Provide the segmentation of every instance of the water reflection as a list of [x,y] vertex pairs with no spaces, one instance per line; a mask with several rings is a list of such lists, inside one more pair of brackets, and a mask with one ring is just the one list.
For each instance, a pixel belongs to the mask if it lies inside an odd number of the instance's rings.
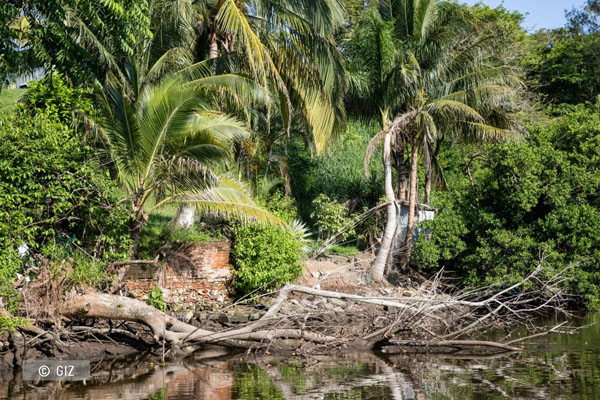
[[[556,334],[536,338],[525,344],[527,352],[501,357],[465,357],[397,355],[378,355],[370,353],[347,353],[309,358],[264,356],[260,357],[219,353],[209,349],[185,360],[161,367],[151,363],[153,359],[148,355],[137,355],[127,359],[105,361],[95,364],[92,381],[86,383],[40,384],[22,383],[19,374],[8,373],[0,377],[0,398],[21,399],[218,399],[226,400],[235,399],[345,399],[359,400],[416,399],[600,399],[600,323],[600,313],[576,321],[583,325],[593,324],[574,334]],[[513,335],[527,335],[524,330]],[[548,321],[549,326],[556,321]]]

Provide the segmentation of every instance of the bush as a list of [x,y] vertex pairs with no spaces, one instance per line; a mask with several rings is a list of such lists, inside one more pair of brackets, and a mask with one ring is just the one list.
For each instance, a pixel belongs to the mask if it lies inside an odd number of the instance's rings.
[[[332,201],[328,196],[322,193],[313,202],[313,213],[311,213],[311,218],[315,219],[315,225],[319,231],[319,236],[321,239],[326,238],[338,232],[347,225],[351,223],[353,219],[346,216],[348,212],[347,208],[335,200]],[[350,229],[340,234],[341,241],[345,241],[350,236],[355,235],[354,229]]]
[[11,332],[18,328],[30,325],[30,323],[27,319],[18,317],[14,317],[0,316],[0,335],[7,332]]
[[148,295],[146,300],[147,304],[152,306],[158,309],[158,310],[165,311],[167,306],[166,301],[165,303],[163,294],[162,290],[158,287],[155,287]]
[[116,259],[127,256],[130,241],[128,231],[129,211],[120,201],[121,197],[117,187],[94,161],[94,149],[86,145],[80,136],[50,116],[42,114],[30,119],[8,118],[0,121],[0,248],[15,248],[27,242],[33,251],[37,251],[46,244],[64,243],[69,244],[76,242],[98,258]]
[[9,300],[8,309],[16,309],[18,299],[9,283],[15,280],[17,273],[25,273],[26,264],[33,263],[28,256],[21,259],[17,253],[17,248],[26,243],[32,252],[52,255],[58,247],[68,254],[78,245],[96,258],[108,262],[127,257],[130,245],[128,226],[130,215],[126,205],[120,202],[120,192],[110,178],[94,161],[94,149],[87,145],[80,135],[51,116],[40,114],[30,118],[6,117],[0,120],[0,260],[0,295]]
[[[471,157],[460,148],[446,148],[439,159],[450,159],[453,163],[447,174],[450,191],[436,197],[439,212],[434,220],[420,224],[433,232],[430,240],[420,237],[415,247],[412,261],[425,268],[450,267],[460,274],[467,283],[478,285],[518,281],[527,275],[544,259],[548,274],[576,264],[570,271],[572,279],[566,284],[572,294],[580,295],[589,307],[600,308],[600,167],[600,105],[571,107],[555,120],[547,124],[536,124],[529,129],[530,135],[524,142],[489,145],[477,151],[484,154],[471,162]],[[466,163],[470,163],[472,183],[465,172]],[[457,156],[462,154],[463,162],[455,163]]]
[[255,290],[259,292],[268,292],[286,283],[291,282],[298,278],[301,274],[303,266],[301,261],[302,257],[302,242],[290,231],[258,224],[246,224],[234,228],[234,240],[232,254],[235,265],[234,274],[234,286],[243,294],[247,294]]
[[258,204],[263,207],[274,215],[286,222],[290,223],[296,219],[298,219],[298,211],[294,199],[285,195],[281,189],[277,188],[267,193],[260,193],[255,198]]
[[106,270],[105,263],[94,260],[85,255],[80,252],[77,252],[71,257],[70,262],[73,266],[68,275],[68,279],[75,285],[80,285],[85,284],[100,290],[109,287],[115,276]]
[[171,241],[177,243],[196,243],[211,242],[217,240],[217,239],[207,232],[194,227],[188,228],[182,228],[176,229],[171,233],[170,238]]
[[438,203],[439,211],[433,220],[424,221],[419,224],[419,228],[423,229],[426,232],[433,232],[433,235],[421,234],[419,235],[411,256],[411,260],[419,266],[426,268],[434,268],[441,264],[453,259],[466,249],[466,244],[462,237],[467,233],[467,229],[463,220],[463,215],[459,213],[452,207],[454,198],[441,194],[438,198]]
[[17,108],[25,117],[33,117],[39,113],[43,113],[63,123],[69,123],[72,121],[73,111],[77,110],[88,115],[92,115],[93,109],[90,93],[80,88],[72,88],[68,86],[61,74],[57,73],[49,74],[39,81],[30,83],[30,87],[20,99],[20,103]]

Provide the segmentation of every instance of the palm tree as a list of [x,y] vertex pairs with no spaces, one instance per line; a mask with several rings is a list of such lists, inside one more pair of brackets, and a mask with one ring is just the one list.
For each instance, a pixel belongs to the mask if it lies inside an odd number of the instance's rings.
[[[267,219],[275,223],[282,222],[256,205],[240,184],[230,179],[217,177],[214,167],[229,155],[231,141],[248,135],[245,126],[231,116],[214,110],[215,87],[219,82],[214,76],[188,82],[183,82],[180,76],[166,77],[160,83],[145,85],[133,100],[121,81],[111,74],[103,88],[98,89],[99,117],[96,122],[106,153],[113,164],[130,201],[133,212],[130,229],[133,243],[132,258],[136,253],[140,234],[149,214],[165,204],[186,202],[194,204],[201,212],[224,213],[244,218],[258,218]],[[224,88],[230,85],[234,77],[230,76],[220,82]]]
[[323,151],[333,136],[345,122],[345,116],[342,95],[347,85],[341,54],[338,48],[335,35],[344,23],[344,11],[340,0],[252,0],[244,2],[233,0],[199,0],[191,2],[196,17],[188,23],[196,28],[197,38],[196,44],[197,54],[202,59],[222,59],[221,68],[227,63],[234,72],[253,77],[260,85],[271,88],[280,98],[280,115],[284,122],[285,129],[289,129],[294,114],[304,126],[317,152]]
[[[193,43],[193,57],[197,61],[205,61],[217,74],[234,72],[252,77],[258,84],[278,95],[279,101],[277,109],[268,108],[260,110],[253,125],[260,134],[249,139],[246,143],[251,148],[263,147],[269,155],[267,165],[273,160],[285,160],[281,155],[271,153],[276,139],[290,136],[291,119],[296,119],[317,152],[322,152],[346,120],[342,99],[346,84],[346,78],[340,53],[336,44],[335,33],[342,25],[344,17],[343,8],[338,0],[313,0],[291,1],[255,0],[244,2],[232,0],[182,0],[177,2],[177,7],[163,0],[155,0],[155,3],[164,3],[154,15],[159,17],[154,25],[160,27],[160,32],[154,36],[168,38],[178,43]],[[178,223],[185,225],[193,223],[194,210],[183,205],[177,215]],[[281,124],[274,124],[271,119],[276,116],[281,119]],[[176,22],[164,24],[164,20]],[[264,142],[265,138],[277,138]]]
[[[417,174],[420,154],[426,168],[426,192],[429,193],[436,163],[437,146],[442,139],[450,137],[466,140],[484,140],[504,138],[514,134],[516,126],[511,119],[511,99],[519,82],[509,67],[492,63],[486,38],[478,30],[477,23],[465,8],[451,2],[440,0],[386,0],[370,10],[368,17],[361,21],[348,45],[348,51],[358,56],[357,63],[348,69],[356,71],[368,71],[363,77],[369,90],[352,98],[354,106],[373,111],[376,107],[381,116],[382,131],[375,136],[367,153],[367,162],[376,143],[383,141],[383,156],[386,197],[388,201],[386,226],[380,249],[371,269],[374,280],[382,280],[397,238],[397,215],[402,204],[396,198],[408,201],[408,225],[400,255],[402,268],[408,266],[417,219],[418,187]],[[392,181],[392,156],[396,161],[399,191],[394,191]],[[406,180],[404,166],[408,166],[408,186]]]

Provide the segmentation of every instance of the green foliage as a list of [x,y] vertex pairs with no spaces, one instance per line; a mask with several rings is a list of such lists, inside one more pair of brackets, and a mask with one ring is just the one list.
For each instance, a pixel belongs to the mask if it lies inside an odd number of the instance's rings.
[[177,207],[174,205],[170,205],[165,207],[150,215],[149,216],[146,224],[143,228],[141,233],[138,251],[138,257],[141,259],[154,259],[158,251],[165,243],[168,238],[169,231],[168,227],[177,211]]
[[26,117],[32,117],[40,113],[43,113],[58,120],[63,123],[69,124],[72,120],[73,112],[77,110],[81,113],[91,115],[93,110],[90,93],[82,89],[69,87],[61,74],[56,73],[46,75],[42,80],[30,83],[30,87],[21,98],[18,110],[24,113]]
[[196,222],[193,227],[185,228],[173,228],[172,224],[173,218],[176,214],[178,209],[177,205],[169,205],[150,215],[147,223],[142,230],[140,240],[138,252],[138,257],[142,259],[154,259],[161,248],[172,244],[193,243],[210,242],[222,239],[222,232],[214,226],[205,226],[208,224]]
[[234,228],[234,240],[232,254],[235,266],[234,273],[234,285],[243,295],[256,290],[260,292],[268,292],[299,277],[302,271],[302,241],[288,230],[257,224],[245,224]]
[[106,270],[106,263],[95,260],[92,259],[80,252],[75,252],[69,261],[73,265],[71,270],[69,271],[68,278],[73,285],[87,285],[100,290],[104,289],[110,286],[115,276]]
[[[467,228],[463,220],[463,216],[452,208],[454,199],[444,192],[437,197],[439,211],[431,221],[424,221],[418,225],[422,230],[415,245],[411,256],[413,261],[421,267],[434,268],[440,264],[440,260],[452,260],[466,249],[466,244],[462,239],[467,232]],[[433,235],[428,235],[427,232],[433,232]]]
[[13,331],[18,328],[30,325],[30,323],[27,319],[18,317],[12,317],[0,316],[0,334]]
[[173,242],[178,243],[195,243],[210,242],[216,240],[213,236],[206,231],[200,230],[194,227],[184,228],[175,229],[171,234],[170,238]]
[[165,400],[168,398],[168,394],[167,389],[163,388],[153,393],[148,399],[149,400]]
[[[433,233],[430,240],[420,235],[415,251],[414,261],[425,267],[449,266],[458,271],[467,282],[474,284],[490,284],[498,281],[513,282],[523,278],[544,259],[548,273],[573,265],[572,278],[568,284],[572,293],[581,295],[589,307],[599,307],[600,269],[600,201],[597,195],[600,189],[600,104],[591,107],[577,106],[550,123],[542,123],[532,126],[527,140],[517,144],[497,144],[486,147],[479,157],[465,156],[462,163],[455,163],[456,156],[464,152],[456,148],[446,148],[441,157],[450,159],[449,192],[438,197],[439,212],[435,220],[420,225]],[[466,164],[470,165],[472,183],[464,173]]]
[[294,199],[284,194],[282,190],[278,188],[267,194],[259,194],[256,199],[257,203],[276,216],[285,222],[290,223],[298,218],[298,211]]
[[91,82],[94,78],[101,79],[109,68],[133,54],[136,43],[152,36],[149,27],[147,12],[148,2],[144,0],[33,0],[29,1],[3,2],[0,8],[0,54],[7,56],[0,58],[0,74],[21,72],[31,68],[50,66],[64,74],[72,81],[79,83]]
[[576,104],[586,102],[594,102],[600,93],[600,63],[598,57],[600,53],[600,31],[588,34],[574,33],[561,29],[553,31],[540,31],[531,37],[531,49],[525,62],[531,87],[542,95],[543,100],[550,103],[565,103]]
[[327,250],[327,254],[331,254],[349,256],[353,256],[357,255],[360,251],[357,247],[353,246],[343,246],[335,245],[337,246],[333,246]]
[[163,294],[162,290],[158,287],[156,287],[153,289],[148,293],[146,303],[151,306],[155,307],[157,309],[163,311],[165,311],[167,306],[166,301],[165,303]]
[[322,193],[332,199],[342,203],[348,200],[355,200],[358,208],[375,206],[383,194],[383,169],[379,158],[374,157],[370,165],[370,177],[365,176],[363,164],[365,155],[365,151],[372,136],[378,129],[378,123],[371,121],[351,120],[344,135],[330,145],[329,150],[323,155],[314,157],[298,143],[292,143],[290,147],[289,167],[292,183],[293,196],[297,200],[299,213],[304,220],[309,220],[313,210],[313,201]]
[[[352,222],[352,218],[346,216],[348,212],[345,206],[334,200],[333,201],[326,195],[322,193],[313,201],[313,212],[310,217],[316,221],[315,226],[319,229],[319,238],[326,238],[338,232],[344,227]],[[355,233],[353,229],[345,231],[340,235],[340,239],[344,241],[350,236],[354,235]]]
[[[50,255],[56,247],[72,249],[75,243],[100,260],[109,261],[126,257],[130,243],[127,225],[129,221],[129,212],[124,206],[119,204],[120,194],[110,179],[94,161],[94,150],[85,144],[81,137],[51,116],[42,113],[30,118],[7,117],[0,121],[0,259],[0,295],[6,299],[7,310],[14,313],[21,299],[9,283],[15,280],[17,273],[25,273],[24,268],[34,262],[29,256],[20,259],[16,249],[24,243],[28,244],[30,251]],[[78,273],[79,279],[90,279],[89,284],[99,285],[98,274],[86,276],[94,268],[82,266]]]

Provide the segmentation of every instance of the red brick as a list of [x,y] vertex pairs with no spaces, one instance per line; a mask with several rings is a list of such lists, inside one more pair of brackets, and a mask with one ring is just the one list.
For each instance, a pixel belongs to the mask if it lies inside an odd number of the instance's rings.
[[161,268],[146,268],[139,266],[132,266],[125,277],[125,287],[136,297],[141,298],[157,286],[168,289],[168,294],[165,299],[168,303],[184,303],[211,302],[219,299],[228,300],[228,295],[230,290],[229,283],[232,277],[232,268],[230,262],[230,245],[228,241],[219,242],[187,244],[167,254],[163,276]]

